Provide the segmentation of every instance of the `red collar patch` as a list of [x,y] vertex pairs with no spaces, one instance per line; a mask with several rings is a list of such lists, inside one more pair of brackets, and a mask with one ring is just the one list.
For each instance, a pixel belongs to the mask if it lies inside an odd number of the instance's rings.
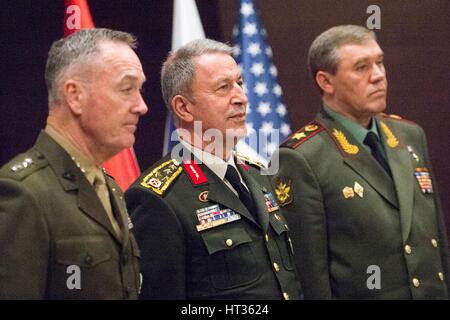
[[208,181],[204,174],[196,163],[190,160],[188,160],[183,163],[183,166],[189,177],[191,181],[194,185],[199,185],[208,182]]

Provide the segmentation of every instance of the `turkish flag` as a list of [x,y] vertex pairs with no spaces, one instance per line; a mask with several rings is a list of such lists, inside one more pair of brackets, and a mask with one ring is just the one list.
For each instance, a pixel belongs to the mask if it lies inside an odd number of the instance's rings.
[[[116,181],[123,191],[127,189],[139,176],[140,172],[136,157],[132,148],[128,148],[123,150],[115,156],[103,164],[103,166],[110,175],[114,177]],[[65,0],[64,36],[67,36],[75,32],[80,29],[87,28],[93,28],[94,26],[93,20],[90,13],[88,5],[86,0]]]

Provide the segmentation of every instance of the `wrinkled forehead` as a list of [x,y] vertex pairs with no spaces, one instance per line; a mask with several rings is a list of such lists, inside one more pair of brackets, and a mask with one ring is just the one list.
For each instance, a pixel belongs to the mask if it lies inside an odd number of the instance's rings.
[[195,78],[200,77],[206,77],[212,79],[219,77],[227,76],[232,77],[240,77],[240,71],[234,58],[228,54],[224,53],[209,53],[194,58],[195,68]]
[[338,57],[338,64],[346,62],[355,62],[360,60],[369,59],[376,59],[383,56],[383,51],[375,40],[371,39],[358,43],[347,43],[340,46],[337,51]]

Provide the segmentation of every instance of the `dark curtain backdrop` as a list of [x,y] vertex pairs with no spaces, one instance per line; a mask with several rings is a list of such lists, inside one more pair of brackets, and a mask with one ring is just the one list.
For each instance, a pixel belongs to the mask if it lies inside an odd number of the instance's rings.
[[[450,197],[448,193],[450,186],[450,151],[448,125],[450,121],[450,36],[450,1],[446,0],[282,0],[256,0],[273,52],[292,126],[296,128],[302,126],[312,118],[318,110],[320,103],[319,96],[309,77],[306,67],[307,50],[314,37],[329,27],[339,24],[365,24],[367,18],[366,7],[375,4],[381,8],[381,30],[377,31],[379,43],[385,52],[389,84],[388,111],[414,121],[423,126],[428,135],[429,147],[444,208],[447,214],[450,207]],[[1,48],[0,101],[0,166],[16,154],[30,147],[45,123],[47,112],[47,96],[43,75],[47,52],[52,42],[63,35],[63,0],[53,1],[8,0],[2,2],[0,9],[0,44]],[[147,77],[144,96],[149,107],[149,112],[140,122],[135,149],[141,168],[146,168],[161,157],[164,133],[165,109],[161,98],[159,86],[159,72],[161,64],[170,49],[172,20],[172,0],[96,0],[89,3],[94,22],[99,27],[107,27],[131,32],[137,35],[140,43],[138,51]],[[238,0],[196,0],[207,37],[232,42],[231,31],[237,20]]]

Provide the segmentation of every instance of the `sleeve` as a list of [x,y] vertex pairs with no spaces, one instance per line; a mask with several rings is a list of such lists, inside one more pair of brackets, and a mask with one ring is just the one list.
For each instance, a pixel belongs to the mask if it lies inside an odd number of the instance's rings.
[[186,259],[184,235],[180,222],[172,210],[168,207],[163,198],[162,198],[148,191],[135,187],[125,193],[126,200],[129,212],[134,226],[134,233],[141,251],[141,270],[143,278],[140,299],[167,300],[186,299],[185,259]]
[[23,184],[12,179],[0,178],[0,250],[1,254],[0,265],[0,300],[7,299],[44,299],[46,290],[48,260],[49,252],[49,237],[47,227],[40,208],[39,202],[35,197]]
[[436,207],[436,211],[437,215],[436,220],[438,221],[439,239],[439,243],[441,243],[441,258],[444,270],[445,279],[448,291],[450,296],[450,270],[449,249],[446,224],[445,221],[445,217],[443,212],[435,177],[434,172],[429,154],[427,143],[426,135],[423,129],[420,126],[419,128],[421,140],[421,147],[423,148],[423,152],[425,156],[425,161],[426,165],[430,171],[431,178],[433,182],[434,196]]
[[322,193],[319,183],[307,160],[297,151],[287,148],[282,148],[273,156],[279,156],[280,168],[273,180],[275,191],[277,187],[277,180],[282,179],[290,184],[290,189],[292,201],[281,207],[282,212],[287,220],[293,245],[296,264],[305,299],[331,299],[332,296],[329,277],[326,215]]

